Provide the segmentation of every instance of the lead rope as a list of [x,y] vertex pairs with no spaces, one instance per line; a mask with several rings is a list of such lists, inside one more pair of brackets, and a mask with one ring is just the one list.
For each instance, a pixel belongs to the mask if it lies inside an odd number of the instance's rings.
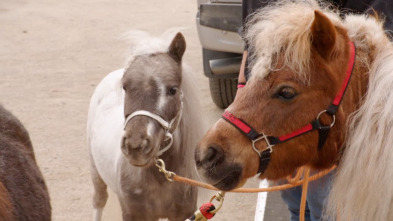
[[302,191],[301,199],[300,210],[300,221],[304,221],[305,219],[305,211],[307,195],[309,179],[310,168],[306,168],[303,180]]
[[[165,170],[165,162],[161,159],[156,159],[155,165],[158,167],[159,171],[163,173],[167,179],[171,182],[175,181],[211,190],[220,191],[215,195],[213,196],[209,203],[204,204],[195,212],[193,216],[187,219],[186,221],[206,221],[214,216],[222,206],[225,194],[225,192],[221,191],[213,186],[208,184],[204,183],[177,175],[173,172]],[[281,185],[264,188],[237,188],[228,192],[241,193],[249,193],[268,192],[279,191],[289,189],[298,186],[302,185],[301,207],[300,210],[300,221],[304,221],[306,199],[308,188],[308,183],[320,178],[324,176],[334,170],[337,166],[334,165],[330,168],[313,175],[310,177],[309,175],[310,171],[310,167],[301,167],[293,178],[287,176],[288,184]],[[216,210],[215,206],[211,202],[215,199],[220,203]]]

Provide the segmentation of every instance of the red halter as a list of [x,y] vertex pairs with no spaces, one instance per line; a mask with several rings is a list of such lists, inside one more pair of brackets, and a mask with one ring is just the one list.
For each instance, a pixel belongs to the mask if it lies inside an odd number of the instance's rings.
[[[330,128],[334,125],[335,121],[335,114],[337,111],[345,92],[351,77],[352,71],[354,66],[355,56],[355,47],[353,42],[349,42],[350,48],[350,57],[344,81],[340,89],[333,100],[332,104],[325,110],[321,111],[318,115],[315,120],[303,127],[288,134],[277,137],[272,136],[268,136],[262,133],[258,133],[254,128],[248,125],[248,124],[227,111],[223,112],[222,118],[226,120],[238,129],[249,138],[251,139],[253,148],[260,156],[260,163],[259,168],[257,173],[263,173],[266,169],[270,160],[270,155],[273,150],[272,147],[277,144],[287,141],[303,134],[310,132],[314,130],[318,130],[319,132],[318,151],[322,148],[326,141]],[[332,123],[329,125],[322,125],[319,119],[324,112],[332,116]],[[255,146],[255,143],[260,140],[264,140],[267,144],[267,148],[263,151],[259,152]]]

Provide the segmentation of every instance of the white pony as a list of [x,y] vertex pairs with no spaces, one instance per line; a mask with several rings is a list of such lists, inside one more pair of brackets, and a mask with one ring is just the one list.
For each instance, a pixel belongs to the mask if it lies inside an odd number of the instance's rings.
[[193,84],[190,71],[182,65],[182,57],[186,47],[184,38],[182,34],[165,33],[159,38],[154,38],[143,32],[133,32],[134,44],[131,51],[131,57],[127,67],[113,72],[106,76],[97,87],[91,99],[88,118],[87,129],[88,143],[90,148],[91,162],[91,173],[95,191],[93,202],[95,210],[94,220],[101,220],[102,212],[108,197],[106,189],[108,185],[117,195],[122,208],[123,220],[156,220],[160,218],[168,218],[172,220],[183,220],[192,215],[196,208],[197,188],[186,185],[167,181],[164,175],[160,173],[154,164],[157,157],[163,159],[166,164],[167,169],[184,176],[195,177],[195,166],[193,154],[193,150],[198,140],[203,134],[206,127],[201,114],[201,109],[197,96],[197,91]]

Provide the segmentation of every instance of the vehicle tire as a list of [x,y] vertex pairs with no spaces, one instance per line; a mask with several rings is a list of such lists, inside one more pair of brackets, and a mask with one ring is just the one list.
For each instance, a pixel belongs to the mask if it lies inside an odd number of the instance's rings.
[[210,91],[213,102],[219,107],[224,109],[225,108],[229,106],[233,101],[235,97],[237,90],[237,79],[214,78],[209,78]]

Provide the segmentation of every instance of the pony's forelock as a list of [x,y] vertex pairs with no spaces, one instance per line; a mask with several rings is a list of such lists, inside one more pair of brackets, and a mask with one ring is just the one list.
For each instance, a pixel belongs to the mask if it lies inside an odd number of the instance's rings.
[[243,38],[253,47],[249,48],[251,59],[249,66],[251,70],[251,76],[260,77],[265,77],[271,71],[276,70],[277,56],[280,52],[284,54],[284,66],[288,67],[298,74],[300,79],[307,80],[308,72],[310,64],[311,48],[311,40],[312,38],[310,28],[314,19],[314,10],[323,11],[325,15],[329,17],[334,24],[340,24],[340,20],[333,6],[326,4],[322,6],[315,1],[310,0],[302,1],[295,1],[291,2],[281,0],[262,8],[253,15],[248,22],[245,31]]
[[136,56],[153,54],[160,53],[164,53],[168,52],[170,44],[177,33],[183,30],[183,28],[170,28],[164,32],[161,36],[153,36],[147,32],[140,30],[132,30],[124,34],[122,38],[126,40],[130,46],[127,52],[127,63],[133,60]]

